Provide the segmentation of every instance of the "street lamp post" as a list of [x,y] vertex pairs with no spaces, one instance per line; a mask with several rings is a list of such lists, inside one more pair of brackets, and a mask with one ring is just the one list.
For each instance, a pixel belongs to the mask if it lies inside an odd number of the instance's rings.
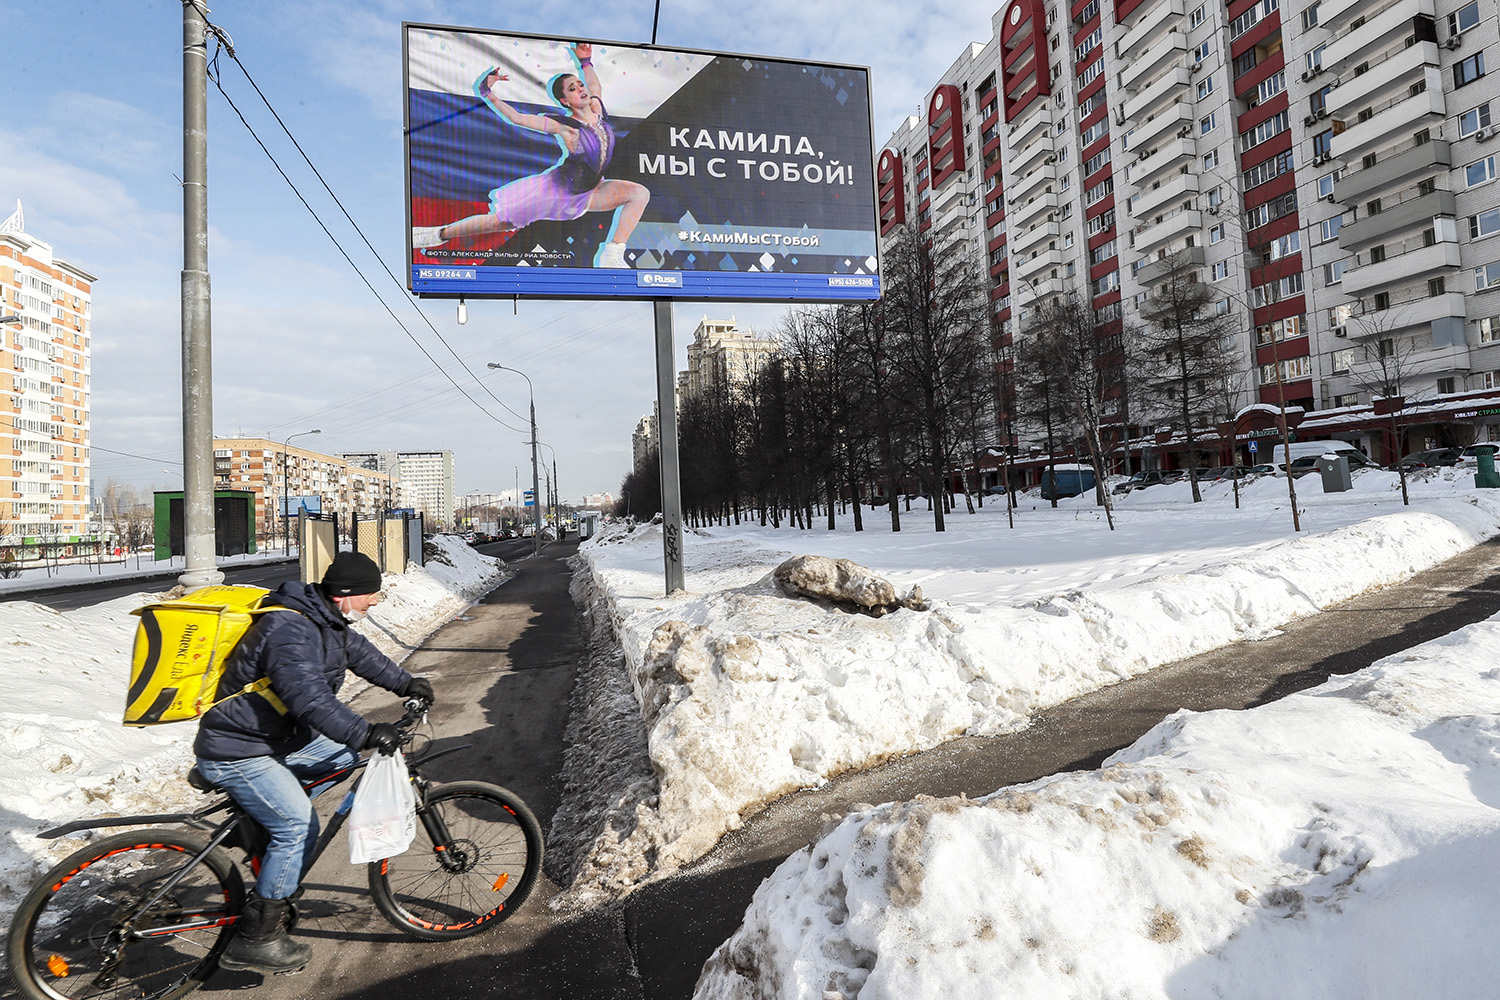
[[504,370],[519,374],[527,381],[530,400],[530,414],[533,479],[533,551],[534,555],[539,553],[541,538],[541,521],[538,464],[538,440],[533,387],[529,376],[519,370],[495,363],[488,363],[487,367],[497,370]]
[[287,450],[292,439],[299,436],[321,434],[320,428],[307,431],[294,433],[284,440],[282,456],[283,501],[281,517],[284,539],[284,555],[289,555],[289,482],[287,470],[288,462]]

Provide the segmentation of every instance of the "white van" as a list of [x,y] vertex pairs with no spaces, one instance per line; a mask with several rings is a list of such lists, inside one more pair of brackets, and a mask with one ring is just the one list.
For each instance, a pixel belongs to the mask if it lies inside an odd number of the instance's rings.
[[[1316,460],[1326,454],[1347,458],[1351,471],[1376,467],[1375,463],[1347,441],[1337,440],[1290,442],[1290,455],[1294,477],[1311,470]],[[1287,467],[1286,450],[1278,440],[1272,439],[1268,442],[1263,439],[1262,450],[1255,456],[1275,468],[1278,473],[1285,474]],[[1301,458],[1309,461],[1298,463]]]

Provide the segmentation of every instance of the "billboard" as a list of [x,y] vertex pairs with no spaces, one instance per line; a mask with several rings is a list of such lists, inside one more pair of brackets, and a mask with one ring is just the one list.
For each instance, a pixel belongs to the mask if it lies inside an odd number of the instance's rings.
[[826,301],[879,298],[872,131],[868,70],[858,67],[404,24],[410,289],[420,295],[661,298]]

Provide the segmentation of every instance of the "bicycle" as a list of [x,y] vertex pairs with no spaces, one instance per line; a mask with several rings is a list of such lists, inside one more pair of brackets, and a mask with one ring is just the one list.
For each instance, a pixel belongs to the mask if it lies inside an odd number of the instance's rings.
[[[88,829],[170,823],[189,830],[146,829],[103,838],[77,851],[50,870],[25,898],[7,935],[7,964],[20,994],[28,1000],[171,1000],[193,991],[214,973],[247,898],[244,881],[228,850],[238,850],[255,872],[268,837],[263,829],[226,796],[195,812],[75,821],[39,834],[47,840]],[[421,767],[473,744],[434,750],[429,745],[407,760],[416,796],[417,839],[406,853],[366,865],[368,884],[378,911],[395,927],[415,938],[432,941],[467,937],[498,924],[526,900],[542,867],[543,843],[540,825],[520,797],[499,786],[477,781],[439,783],[421,776]],[[310,870],[343,826],[359,783],[357,779],[317,841]],[[428,704],[413,698],[397,725],[403,746],[411,745]],[[309,795],[324,791],[364,770],[368,759],[303,784]],[[188,781],[205,793],[218,791],[194,768]]]

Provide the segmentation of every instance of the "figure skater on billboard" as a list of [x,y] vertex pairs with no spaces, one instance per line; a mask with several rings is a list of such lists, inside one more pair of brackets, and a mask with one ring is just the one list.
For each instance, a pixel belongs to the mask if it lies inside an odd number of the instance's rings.
[[602,99],[602,88],[592,62],[592,44],[578,43],[572,47],[582,75],[562,74],[551,80],[551,94],[568,114],[525,114],[492,94],[495,84],[509,79],[496,68],[488,70],[475,86],[479,96],[496,113],[518,127],[552,135],[564,148],[564,157],[543,173],[517,179],[491,192],[491,211],[441,226],[413,227],[413,246],[418,249],[435,247],[454,239],[519,229],[538,220],[569,221],[591,212],[617,212],[613,228],[596,257],[595,266],[624,268],[626,241],[641,218],[651,193],[640,183],[603,177],[615,150],[616,138]]

